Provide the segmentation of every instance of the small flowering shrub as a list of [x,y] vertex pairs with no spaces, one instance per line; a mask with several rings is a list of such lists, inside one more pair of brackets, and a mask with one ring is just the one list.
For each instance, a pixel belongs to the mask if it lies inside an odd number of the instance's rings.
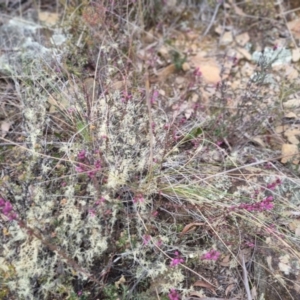
[[[66,55],[57,61],[57,66],[45,65],[46,76],[35,76],[38,71],[24,64],[24,78],[13,78],[21,119],[14,129],[4,137],[4,153],[0,163],[4,165],[0,180],[0,239],[0,299],[154,299],[185,300],[193,298],[229,298],[246,299],[250,288],[252,294],[265,295],[274,270],[274,281],[283,283],[289,275],[297,277],[299,269],[298,217],[299,195],[297,180],[278,161],[271,158],[279,156],[269,149],[257,148],[253,137],[270,129],[275,107],[266,107],[264,101],[263,82],[247,78],[241,81],[240,90],[232,90],[229,79],[238,63],[236,56],[224,55],[224,65],[229,61],[231,67],[227,77],[220,74],[221,81],[213,84],[205,84],[204,68],[187,66],[189,51],[180,51],[178,29],[166,33],[162,23],[178,19],[188,40],[191,33],[185,18],[194,13],[188,5],[196,5],[198,16],[204,20],[230,8],[240,12],[233,2],[227,6],[221,1],[183,1],[177,5],[175,1],[103,1],[99,4],[92,1],[75,7],[73,2],[64,7],[66,15],[65,26],[70,32]],[[172,47],[171,52],[165,55],[161,43]],[[264,75],[268,70],[267,64],[256,67]],[[233,107],[229,102],[234,98],[238,104]]]

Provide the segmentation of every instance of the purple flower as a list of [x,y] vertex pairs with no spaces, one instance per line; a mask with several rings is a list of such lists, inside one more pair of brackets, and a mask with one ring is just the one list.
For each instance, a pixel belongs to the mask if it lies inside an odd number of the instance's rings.
[[169,300],[180,300],[180,296],[176,290],[175,289],[171,289],[169,295],[168,293]]
[[134,198],[133,201],[135,203],[139,203],[140,201],[140,203],[145,201],[144,197],[141,195],[136,195],[138,196]]
[[4,206],[6,202],[3,198],[0,198],[0,207]]
[[197,77],[201,77],[202,76],[202,72],[201,72],[199,67],[195,69],[194,72],[194,76]]
[[94,209],[90,209],[89,211],[89,215],[92,217],[95,217],[96,215],[96,211]]
[[148,244],[151,239],[151,236],[149,235],[145,235],[141,238],[143,239],[143,244],[144,246]]
[[85,171],[85,167],[84,164],[79,163],[75,168],[76,172],[81,173]]
[[154,104],[156,102],[159,95],[159,92],[156,90],[154,90],[151,100],[150,99],[151,104]]
[[97,160],[94,164],[94,165],[97,170],[101,169],[101,164],[100,160]]
[[15,213],[10,213],[8,216],[10,221],[15,220],[16,220],[17,216],[17,214]]
[[201,259],[206,260],[214,260],[214,261],[218,260],[218,259],[221,254],[221,253],[213,249],[211,250],[202,256]]
[[0,198],[0,206],[3,214],[8,217],[10,221],[13,220],[15,220],[17,217],[17,215],[14,211],[13,213],[13,208],[11,203],[8,201],[3,200],[5,199]]
[[171,259],[171,261],[170,266],[173,267],[179,264],[184,263],[184,260],[180,255],[178,251],[175,251],[175,257]]
[[8,202],[5,202],[4,208],[2,210],[3,214],[7,215],[12,211],[12,207],[11,203],[7,201]]
[[78,153],[77,158],[80,160],[84,160],[86,158],[86,154],[85,150],[82,150]]

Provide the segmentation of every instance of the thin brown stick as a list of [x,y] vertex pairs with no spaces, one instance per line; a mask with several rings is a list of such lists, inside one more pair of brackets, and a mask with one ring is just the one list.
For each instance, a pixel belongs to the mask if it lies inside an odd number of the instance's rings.
[[153,159],[153,121],[151,109],[150,92],[150,88],[149,77],[148,72],[146,72],[145,77],[145,82],[146,96],[146,100],[148,109],[149,119],[149,126],[150,144],[150,148],[149,163],[149,167],[150,175],[152,171]]

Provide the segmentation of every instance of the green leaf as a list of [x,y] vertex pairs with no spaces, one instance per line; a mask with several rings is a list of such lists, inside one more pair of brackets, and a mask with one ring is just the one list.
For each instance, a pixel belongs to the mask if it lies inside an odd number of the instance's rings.
[[192,140],[196,138],[204,132],[202,131],[201,127],[196,127],[194,128],[183,138],[182,142],[184,142]]
[[91,138],[87,125],[82,121],[78,121],[76,124],[76,128],[78,132],[79,130],[80,135],[81,135],[85,142],[91,142]]

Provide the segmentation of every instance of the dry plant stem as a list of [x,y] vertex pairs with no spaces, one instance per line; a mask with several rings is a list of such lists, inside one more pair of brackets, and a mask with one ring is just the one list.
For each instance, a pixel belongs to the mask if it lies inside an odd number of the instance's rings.
[[142,29],[144,29],[144,24],[143,11],[143,7],[142,0],[139,0],[138,3],[139,18],[140,24],[139,24]]
[[145,77],[146,98],[146,100],[148,109],[149,119],[149,128],[150,142],[150,146],[149,165],[149,173],[150,177],[151,177],[153,162],[153,129],[152,125],[153,125],[151,109],[150,94],[150,90],[149,77],[148,72],[146,72]]
[[[32,153],[38,155],[42,157],[48,158],[59,161],[63,161],[75,164],[78,162],[67,159],[53,157],[51,156],[36,152],[33,150],[27,148],[27,147],[20,145],[20,143],[16,143],[7,139],[0,137],[0,139],[10,144],[10,145],[14,145],[17,146],[22,149]],[[84,165],[87,167],[88,167],[88,165]]]
[[296,8],[291,10],[285,11],[280,10],[282,11],[280,13],[276,15],[276,17],[280,17],[287,14],[295,12],[299,10],[300,10],[300,7]]
[[[298,252],[294,249],[285,241],[280,237],[280,235],[273,232],[273,236],[284,245],[284,247],[290,251],[293,255],[299,259],[300,259],[300,253]],[[259,219],[253,214],[250,214],[251,218],[252,218],[252,222],[254,222],[256,226],[257,226],[261,227],[262,225],[266,227],[263,223],[261,223]],[[243,214],[233,213],[233,214],[235,215],[246,220],[247,220],[246,216],[241,215]]]
[[281,17],[283,18],[286,25],[286,27],[289,33],[293,43],[296,49],[298,49],[298,47],[293,35],[287,24],[286,16],[285,16],[282,5],[283,4],[279,3],[280,13]]
[[159,294],[157,288],[155,288],[156,295],[158,300],[160,300]]
[[198,208],[197,210],[202,217],[211,229],[216,235],[220,241],[221,241],[228,251],[232,256],[235,261],[239,264],[239,260],[237,258],[234,254],[226,244],[226,242],[225,244],[220,236],[210,223],[207,219]]
[[252,300],[252,298],[251,294],[248,280],[248,275],[247,277],[248,273],[246,267],[244,258],[244,254],[242,254],[242,259],[241,263],[242,263],[243,276],[243,280],[247,295],[248,300]]
[[219,9],[223,2],[224,1],[220,1],[215,8],[214,13],[209,25],[206,29],[203,35],[203,37],[205,37],[211,28],[214,22],[217,15]]
[[196,183],[205,181],[208,179],[214,178],[216,176],[224,175],[231,172],[241,170],[250,167],[262,164],[276,160],[283,159],[281,158],[287,157],[291,157],[295,156],[293,153],[292,155],[280,156],[272,158],[265,160],[260,160],[260,161],[245,165],[231,169],[206,177],[195,182]]

